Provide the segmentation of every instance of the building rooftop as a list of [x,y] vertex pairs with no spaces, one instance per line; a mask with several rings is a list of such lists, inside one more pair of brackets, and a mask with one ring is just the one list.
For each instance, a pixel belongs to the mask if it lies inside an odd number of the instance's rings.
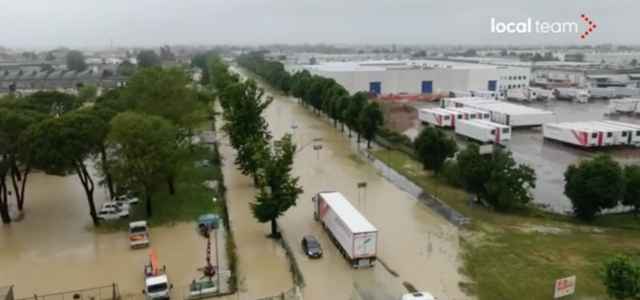
[[376,61],[361,61],[339,62],[331,62],[314,65],[305,65],[304,68],[311,70],[334,72],[353,72],[376,71],[399,70],[439,69],[497,69],[498,66],[482,64],[432,60],[378,60]]

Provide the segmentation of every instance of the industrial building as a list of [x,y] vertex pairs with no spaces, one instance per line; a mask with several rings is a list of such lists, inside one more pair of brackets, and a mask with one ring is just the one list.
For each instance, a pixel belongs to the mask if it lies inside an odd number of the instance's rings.
[[[376,95],[401,94],[415,95],[420,94],[447,93],[452,90],[465,91],[498,91],[510,86],[514,88],[528,86],[529,71],[525,68],[517,68],[479,64],[451,62],[447,61],[411,60],[413,61],[378,61],[356,62],[336,62],[305,66],[303,67],[313,74],[334,79],[351,93],[366,91]],[[500,77],[506,82],[511,82],[506,85],[500,85]]]

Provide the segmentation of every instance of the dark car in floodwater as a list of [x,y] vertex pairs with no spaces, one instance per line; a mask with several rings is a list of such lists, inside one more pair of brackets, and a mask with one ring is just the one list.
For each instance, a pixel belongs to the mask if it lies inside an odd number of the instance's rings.
[[311,258],[318,258],[322,257],[322,250],[319,242],[315,237],[310,235],[307,235],[303,237],[301,244],[302,244],[302,248],[305,254],[306,255]]

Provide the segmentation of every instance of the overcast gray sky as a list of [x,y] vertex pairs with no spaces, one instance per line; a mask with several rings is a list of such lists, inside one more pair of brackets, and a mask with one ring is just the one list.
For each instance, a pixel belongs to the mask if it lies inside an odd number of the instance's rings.
[[[472,44],[549,44],[608,43],[640,44],[640,0],[546,0],[526,1],[492,0],[472,1],[448,0],[236,0],[0,0],[0,45],[12,47],[53,47],[57,46],[90,47],[108,46],[112,41],[115,46],[152,46],[164,44],[205,44],[324,43]],[[520,21],[529,17],[544,21],[580,22],[580,13],[591,15],[600,27],[585,41],[581,41],[576,34],[498,34],[489,32],[491,16],[500,21]]]

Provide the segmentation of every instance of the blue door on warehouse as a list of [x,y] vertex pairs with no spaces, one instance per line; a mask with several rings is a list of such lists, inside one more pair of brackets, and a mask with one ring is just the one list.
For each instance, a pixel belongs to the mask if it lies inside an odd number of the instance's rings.
[[433,82],[431,81],[422,81],[421,88],[421,93],[424,94],[431,94],[433,91]]
[[377,81],[375,82],[370,82],[369,87],[369,92],[375,95],[380,95],[381,93],[381,82]]
[[497,81],[495,80],[489,80],[488,83],[488,90],[491,91],[496,91],[497,87]]

